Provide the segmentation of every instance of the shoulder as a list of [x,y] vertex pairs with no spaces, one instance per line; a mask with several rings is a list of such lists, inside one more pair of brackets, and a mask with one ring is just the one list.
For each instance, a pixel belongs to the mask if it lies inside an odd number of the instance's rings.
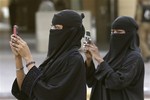
[[140,52],[136,51],[130,51],[127,55],[127,57],[132,58],[136,58],[137,59],[142,57]]
[[136,51],[132,51],[128,53],[125,59],[125,62],[135,62],[133,63],[143,62],[143,60],[140,52]]
[[83,58],[79,51],[74,51],[68,56],[69,60],[78,61],[83,61]]
[[84,67],[84,60],[82,56],[79,51],[74,51],[68,55],[67,60],[66,60],[69,67],[67,68],[70,68],[72,70],[77,70],[85,68]]

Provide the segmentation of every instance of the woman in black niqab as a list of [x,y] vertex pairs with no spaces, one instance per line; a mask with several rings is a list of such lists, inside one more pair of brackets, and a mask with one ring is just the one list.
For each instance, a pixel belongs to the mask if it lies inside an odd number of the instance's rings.
[[[78,14],[74,11],[69,10],[65,10],[57,14],[55,14],[52,20],[52,25],[63,25],[63,29],[59,30],[55,29],[50,29],[49,40],[48,51],[47,58],[43,64],[40,67],[48,72],[49,68],[50,67],[46,68],[47,63],[48,63],[48,67],[49,66],[58,58],[64,54],[65,55],[67,55],[68,51],[74,49],[78,50],[81,46],[81,40],[84,35],[85,31],[84,26],[82,24],[82,19],[84,18],[84,14],[83,13],[80,15]],[[46,75],[49,73],[45,73]],[[45,76],[44,77],[45,79]]]
[[124,57],[131,51],[133,51],[140,52],[139,45],[139,37],[137,33],[138,27],[137,23],[131,18],[126,16],[120,16],[122,17],[118,17],[112,24],[112,29],[121,29],[125,31],[125,34],[123,34],[111,33],[110,40],[110,48],[108,52],[104,58],[106,62],[107,61],[110,64],[112,68],[116,70],[120,67],[124,60]]
[[[61,29],[50,29],[49,40],[48,51],[46,60],[37,68],[36,66],[32,66],[32,67],[24,78],[21,88],[21,90],[19,90],[17,81],[15,79],[15,81],[12,88],[12,94],[17,98],[20,100],[86,100],[86,85],[85,68],[83,58],[79,51],[78,50],[81,46],[81,40],[84,35],[85,32],[84,27],[82,24],[82,20],[84,17],[83,13],[80,15],[76,12],[72,10],[64,10],[60,12],[56,14],[55,14],[52,20],[52,26],[61,25],[64,27]],[[21,53],[24,53],[24,50],[22,50]],[[19,39],[15,42],[20,41]]]
[[[85,44],[85,49],[87,50],[86,55],[86,62],[85,60],[86,71],[87,85],[92,88],[92,90],[90,100],[144,100],[144,93],[143,89],[144,79],[144,63],[141,56],[139,46],[139,38],[137,33],[138,27],[138,26],[133,18],[126,16],[121,16],[116,19],[112,24],[112,30],[115,30],[115,31],[116,32],[112,31],[110,41],[110,47],[108,52],[104,58],[101,57],[97,48],[93,43],[91,44]],[[96,68],[93,59],[97,62],[98,66]],[[125,32],[124,34],[120,33],[120,31]]]

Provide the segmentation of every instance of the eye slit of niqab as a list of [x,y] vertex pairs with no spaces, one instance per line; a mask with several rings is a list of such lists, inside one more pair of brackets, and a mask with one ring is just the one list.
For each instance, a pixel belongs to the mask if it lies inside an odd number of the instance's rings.
[[111,32],[111,34],[125,34],[126,33],[125,30],[121,29],[112,29]]
[[51,25],[51,28],[49,28],[55,30],[59,30],[63,29],[63,25],[56,24],[58,25]]

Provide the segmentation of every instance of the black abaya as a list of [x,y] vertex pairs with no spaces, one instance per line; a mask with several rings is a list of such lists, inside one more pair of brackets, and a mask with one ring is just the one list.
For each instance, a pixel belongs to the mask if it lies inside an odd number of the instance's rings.
[[89,100],[144,100],[144,93],[143,89],[144,79],[144,63],[140,53],[139,44],[139,38],[137,33],[138,27],[134,19],[130,17],[124,16],[120,16],[122,17],[119,17],[113,22],[112,27],[113,30],[119,30],[117,29],[124,30],[126,34],[113,33],[112,31],[110,42],[110,48],[108,52],[104,58],[104,62],[98,65],[97,69],[95,69],[94,65],[93,61],[90,68],[86,66],[87,72],[86,70],[87,78],[87,83],[89,87],[92,87],[91,99]]
[[21,92],[20,92],[16,81],[14,82],[12,90],[13,95],[20,100],[61,100],[86,100],[86,95],[85,76],[85,71],[83,59],[79,52],[76,50],[72,50],[72,51],[65,55],[61,57],[55,62],[54,61],[53,66],[56,68],[52,68],[49,72],[51,74],[49,77],[49,79],[44,80],[43,81],[41,77],[42,75],[41,71],[35,67],[34,67],[29,71],[24,80],[22,87]]
[[52,22],[53,25],[61,25],[64,27],[61,29],[50,29],[49,41],[47,58],[38,68],[35,66],[31,69],[29,71],[25,77],[22,84],[21,89],[21,91],[19,91],[18,85],[16,81],[14,83],[12,88],[12,92],[15,97],[21,100],[86,100],[86,82],[85,69],[83,57],[81,55],[78,50],[81,46],[81,40],[84,35],[85,32],[84,27],[82,24],[83,15],[84,14],[80,15],[76,12],[72,10],[64,10],[54,15]]
[[127,55],[125,59],[126,59],[122,65],[122,67],[116,71],[115,71],[109,66],[107,62],[104,62],[100,64],[95,72],[94,64],[91,65],[91,67],[85,67],[88,68],[90,69],[87,69],[87,82],[88,86],[92,87],[91,99],[89,100],[145,100],[143,99],[144,93],[143,89],[144,75],[144,68],[143,61],[140,54],[136,52],[132,52],[128,54]]

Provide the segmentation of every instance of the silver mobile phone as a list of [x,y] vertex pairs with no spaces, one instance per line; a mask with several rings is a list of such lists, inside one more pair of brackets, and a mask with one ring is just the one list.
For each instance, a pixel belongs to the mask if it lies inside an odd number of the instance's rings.
[[86,31],[85,36],[85,42],[86,44],[90,44],[91,42],[91,36],[90,31]]

